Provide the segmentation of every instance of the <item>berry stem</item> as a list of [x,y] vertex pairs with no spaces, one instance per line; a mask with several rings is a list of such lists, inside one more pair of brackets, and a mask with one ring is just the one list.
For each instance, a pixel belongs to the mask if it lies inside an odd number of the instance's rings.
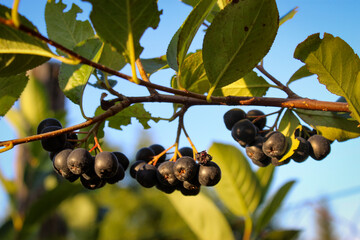
[[195,157],[198,152],[190,137],[187,132],[185,128],[183,119],[183,115],[179,117],[179,124],[180,124],[183,131],[185,135],[193,150],[193,157],[195,160]]
[[[150,82],[150,81],[144,68],[141,62],[141,61],[139,57],[136,61],[136,64],[139,71],[140,75],[144,81],[149,82]],[[147,88],[148,90],[151,95],[157,95],[158,93],[155,89],[148,87]]]
[[13,142],[9,141],[11,142],[7,145],[3,145],[6,147],[0,149],[0,153],[6,152],[7,151],[13,148],[14,146]]
[[173,145],[163,151],[157,155],[155,156],[154,157],[149,163],[150,164],[154,165],[154,166],[156,165],[158,160],[171,149],[174,147],[175,147],[176,144],[173,144]]

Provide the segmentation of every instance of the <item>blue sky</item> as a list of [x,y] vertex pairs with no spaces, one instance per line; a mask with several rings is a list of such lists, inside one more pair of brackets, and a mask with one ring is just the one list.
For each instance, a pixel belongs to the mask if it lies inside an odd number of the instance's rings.
[[[329,156],[324,160],[319,162],[309,159],[302,164],[292,163],[277,170],[273,191],[287,181],[295,179],[297,183],[286,201],[285,209],[278,222],[286,227],[305,228],[302,239],[315,238],[312,223],[315,215],[314,207],[317,200],[330,196],[347,189],[359,189],[360,184],[358,172],[360,168],[360,162],[357,155],[360,144],[360,140],[356,139],[340,143],[334,142]],[[360,6],[360,0],[305,0],[301,1],[277,0],[279,11],[281,16],[297,6],[299,11],[294,18],[281,26],[272,48],[264,60],[264,65],[268,72],[284,83],[288,80],[291,76],[302,64],[297,60],[293,58],[293,53],[297,45],[313,33],[329,33],[342,38],[353,48],[356,53],[360,52],[359,12]],[[222,121],[223,114],[232,107],[192,107],[185,117],[185,125],[198,150],[208,149],[213,141],[227,143],[236,146]],[[145,47],[142,57],[146,58],[154,57],[165,54],[167,46],[172,36],[185,19],[191,8],[176,0],[159,0],[159,8],[164,10],[159,27],[155,30],[147,30],[140,43]],[[342,239],[355,239],[356,235],[360,237],[360,193],[352,190],[348,196],[331,200],[329,204],[334,216],[334,221],[337,225],[337,231],[342,233]],[[135,122],[133,126],[125,127],[123,132],[106,130],[106,139],[122,148],[128,154],[134,154],[134,147],[142,132],[140,125]],[[292,89],[301,96],[322,100],[335,101],[338,97],[326,91],[325,87],[319,84],[315,76],[291,84]],[[20,6],[20,12],[34,23],[39,28],[40,32],[46,35],[46,31],[43,14],[46,1],[42,0],[36,1],[22,0]],[[152,129],[144,131],[148,134],[152,135],[157,142],[165,146],[169,146],[174,142],[176,131],[176,123],[161,122],[157,124],[152,124]],[[13,157],[15,150],[0,155],[0,167],[7,177],[13,177]],[[85,95],[86,103],[85,110],[88,115],[92,114],[98,103],[99,92],[87,89]],[[170,116],[172,112],[172,106],[168,104],[147,104],[146,108],[153,112],[154,116]],[[71,125],[82,121],[78,107],[68,102],[67,107],[69,111],[68,120]],[[146,94],[146,90],[120,80],[121,89],[132,95]],[[173,72],[166,71],[153,75],[151,80],[156,83],[167,85]],[[4,119],[0,119],[1,140],[15,137],[14,133]],[[201,28],[200,33],[195,39],[190,51],[201,48],[203,33]],[[85,12],[90,11],[92,5],[79,1],[64,1],[66,4],[74,2],[84,8]],[[269,90],[268,95],[276,97],[286,97],[280,90]],[[0,193],[0,211],[5,207],[6,199]],[[266,113],[273,112],[275,108],[264,108],[260,108]],[[11,7],[12,1],[2,0],[1,3]],[[255,107],[244,107],[245,112]],[[182,137],[181,144],[188,145]],[[269,123],[274,119],[268,119]],[[300,205],[304,207],[292,207]]]

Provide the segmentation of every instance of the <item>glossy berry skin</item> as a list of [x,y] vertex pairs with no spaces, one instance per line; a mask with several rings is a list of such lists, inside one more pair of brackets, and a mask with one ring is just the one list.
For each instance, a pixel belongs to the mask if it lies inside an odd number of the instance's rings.
[[[154,155],[158,155],[166,149],[161,145],[159,144],[153,144],[150,146],[149,147],[152,151],[153,149]],[[166,159],[166,154],[165,154],[163,155],[159,158],[159,159],[157,163],[159,163],[159,164],[165,161]]]
[[173,170],[176,178],[181,181],[191,180],[192,178],[196,176],[198,170],[198,166],[194,159],[190,157],[186,156],[178,159],[175,163],[173,167]]
[[132,178],[136,178],[136,174],[139,169],[144,165],[146,164],[146,162],[142,160],[138,160],[136,161],[131,165],[130,170],[130,174]]
[[139,169],[136,174],[136,179],[140,184],[141,185],[146,188],[150,188],[156,185],[158,181],[157,182],[157,178],[156,174],[157,170],[155,166],[150,164],[143,164]]
[[[41,144],[44,150],[48,151],[49,152],[54,152],[59,151],[65,148],[65,146],[67,139],[66,134],[62,134],[52,137],[41,139]],[[46,133],[54,131],[59,130],[62,128],[58,126],[48,126],[43,129],[41,133]]]
[[200,165],[198,175],[198,179],[200,184],[204,186],[213,186],[217,184],[220,181],[221,177],[221,172],[220,168],[216,163],[211,161],[205,165]]
[[62,125],[57,119],[53,118],[49,118],[42,120],[39,124],[37,128],[37,134],[40,134],[43,130],[45,128],[51,126],[55,126],[60,127],[61,130],[62,126]]
[[112,152],[116,157],[119,163],[122,167],[125,172],[128,167],[130,162],[129,161],[125,154],[124,154],[120,152]]
[[305,139],[301,137],[296,137],[299,141],[300,142],[298,147],[294,152],[294,154],[290,158],[299,163],[303,162],[309,157],[310,151],[310,147],[311,147],[309,142]]
[[274,131],[269,133],[265,136],[265,140],[263,144],[262,149],[265,154],[270,157],[278,157],[282,156],[285,152],[287,148],[287,144],[285,136],[280,132]]
[[257,133],[257,130],[254,124],[252,124],[250,120],[246,119],[243,119],[234,124],[234,125],[231,131],[231,134],[234,140],[238,142],[241,146],[245,147],[246,145],[251,143],[254,140]]
[[190,147],[183,147],[179,149],[180,154],[184,157],[184,156],[193,157],[193,149]]
[[72,173],[69,169],[67,165],[67,158],[72,151],[71,149],[65,149],[57,153],[53,159],[53,166],[55,170],[58,174],[71,182],[75,181],[79,176]]
[[325,158],[330,152],[331,150],[330,143],[327,139],[320,135],[312,135],[308,140],[311,146],[310,151],[310,155],[313,159],[317,160],[321,160]]
[[146,162],[148,162],[152,160],[155,155],[154,151],[151,149],[147,147],[142,147],[144,148],[139,149],[136,154],[135,160],[142,160]]
[[184,184],[180,184],[178,188],[179,191],[185,196],[194,196],[198,195],[200,191],[200,186],[199,188],[195,188],[187,189],[182,185]]
[[[250,110],[245,117],[251,121],[255,120],[257,117],[265,115],[264,112],[263,112],[259,110]],[[253,122],[255,126],[259,128],[261,130],[265,127],[266,123],[266,117],[263,117],[258,120],[254,122]]]
[[157,178],[159,182],[165,185],[173,186],[177,185],[180,181],[176,178],[174,172],[173,167],[175,163],[176,162],[169,161],[165,161],[158,166],[157,171]]
[[86,149],[82,148],[77,148],[70,153],[67,159],[67,165],[71,172],[78,175],[85,173],[94,163],[93,162],[94,160],[91,155]]
[[105,151],[97,154],[95,158],[94,168],[96,173],[101,179],[110,178],[114,176],[116,174],[119,164],[118,160],[114,154],[110,152]]
[[228,130],[231,130],[235,123],[241,120],[246,118],[246,114],[243,110],[238,108],[233,108],[235,109],[231,109],[225,113],[223,117],[225,125]]

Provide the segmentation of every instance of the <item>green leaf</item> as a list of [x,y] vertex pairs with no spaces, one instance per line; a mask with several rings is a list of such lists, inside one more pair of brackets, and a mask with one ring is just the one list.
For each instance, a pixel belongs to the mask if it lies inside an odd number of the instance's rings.
[[281,17],[279,21],[279,25],[281,25],[287,21],[293,18],[298,11],[298,7],[295,7],[283,16]]
[[283,116],[280,123],[278,131],[280,132],[286,137],[287,141],[287,150],[285,154],[279,161],[280,162],[285,160],[291,157],[296,149],[297,149],[300,143],[300,141],[296,139],[294,133],[296,129],[300,124],[298,118],[294,115],[292,111],[288,109]]
[[[222,3],[227,0],[218,0],[217,3],[217,5],[215,5],[210,13],[206,18],[207,21],[211,23],[218,12],[224,7],[221,6],[225,5]],[[190,6],[194,7],[198,4],[200,0],[180,0],[184,3]]]
[[46,192],[37,198],[37,200],[31,204],[26,213],[25,216],[23,227],[20,232],[20,236],[26,236],[30,228],[36,224],[40,223],[42,219],[50,214],[59,206],[61,202],[70,197],[75,195],[80,192],[83,191],[83,187],[79,184],[70,183],[66,182],[63,182],[53,189]]
[[298,239],[298,235],[302,232],[299,230],[274,230],[264,234],[262,238],[264,240],[287,240]]
[[24,73],[16,75],[7,77],[0,77],[0,116],[4,116],[12,106],[19,97],[22,92],[27,84],[28,80],[28,78]]
[[202,94],[208,91],[210,85],[206,76],[205,70],[203,65],[202,54],[203,52],[199,51],[195,53],[188,56],[185,60],[181,67],[182,69],[181,77],[179,80],[179,76],[175,76],[176,88],[182,89],[186,89],[188,91],[194,92]]
[[191,229],[195,233],[198,238],[203,240],[216,239],[223,239],[230,240],[234,238],[231,228],[225,217],[222,213],[216,206],[213,201],[201,193],[196,196],[184,196],[177,191],[171,194],[166,195],[175,208]]
[[344,113],[327,112],[319,111],[312,111],[308,110],[296,109],[295,111],[298,116],[304,121],[320,132],[325,138],[332,141],[336,140],[340,142],[350,139],[360,137],[360,128],[357,127],[358,123],[355,119],[349,118],[348,114]]
[[126,65],[126,61],[123,55],[119,53],[109,44],[105,43],[104,46],[100,59],[99,58],[99,63],[114,70],[118,71],[120,70]]
[[129,58],[131,57],[131,45],[133,45],[135,50],[135,58],[138,58],[142,50],[139,42],[141,37],[147,28],[151,27],[155,29],[159,24],[161,11],[158,11],[156,0],[105,0],[101,1],[95,0],[83,0],[92,3],[93,8],[90,14],[90,18],[97,33],[104,41],[110,43],[119,53],[123,54]]
[[[147,123],[151,120],[157,122],[161,119],[159,118],[152,117],[150,113],[145,110],[144,105],[145,104],[139,103],[138,104],[134,104],[126,108],[120,112],[106,120],[109,121],[109,127],[116,129],[122,130],[121,126],[126,126],[130,124],[131,124],[131,118],[133,117],[137,119],[142,125],[145,129],[151,128],[149,127],[151,126]],[[100,114],[105,113],[104,112],[99,106],[95,114],[96,116]]]
[[49,98],[46,91],[44,84],[39,81],[32,76],[31,75],[28,83],[19,100],[19,105],[22,113],[27,123],[29,123],[32,128],[36,129],[39,123],[44,119],[48,117],[52,117],[51,114],[49,102]]
[[285,198],[295,182],[296,181],[289,181],[280,188],[274,195],[266,204],[259,214],[255,221],[256,224],[254,230],[258,233],[262,230],[268,225],[272,218],[280,207],[284,199]]
[[287,86],[291,83],[295,81],[306,77],[311,76],[314,74],[310,72],[309,71],[306,66],[305,64],[304,66],[300,67],[291,77],[287,83],[286,86]]
[[210,12],[215,4],[216,4],[217,0],[200,0],[196,6],[193,9],[179,30],[179,33],[177,45],[177,61],[179,65],[179,76],[181,79],[183,70],[182,65],[186,57],[188,50],[193,39],[195,35],[207,16]]
[[271,164],[266,167],[260,167],[256,172],[256,176],[258,177],[260,185],[261,185],[262,189],[262,199],[264,199],[267,194],[268,191],[273,179],[275,168],[272,164]]
[[[93,67],[86,65],[69,65],[62,63],[60,68],[59,79],[59,85],[64,93],[70,100],[76,104],[80,104],[81,102],[83,92],[86,85],[90,76],[93,71]],[[73,50],[82,56],[95,62],[98,62],[103,48],[103,45],[99,39],[89,39],[78,46]]]
[[340,96],[344,96],[349,105],[349,108],[352,113],[353,118],[360,122],[360,60],[351,47],[344,41],[338,37],[334,37],[326,32],[321,40],[319,34],[315,34],[308,37],[305,41],[298,45],[293,56],[305,63],[310,72],[318,75],[318,79],[320,83],[324,84],[329,91]]
[[261,97],[265,95],[267,91],[270,86],[264,78],[260,76],[258,76],[256,72],[252,71],[251,71],[242,78],[228,85],[221,88],[218,88],[214,90],[214,95],[219,96],[248,96]]
[[169,44],[167,49],[166,56],[169,67],[176,71],[176,73],[179,69],[178,61],[177,56],[177,51],[178,41],[181,29],[178,29],[176,33],[173,36]]
[[235,215],[249,217],[252,212],[256,209],[261,199],[261,186],[255,174],[252,170],[247,160],[239,150],[233,146],[219,143],[213,143],[209,150],[209,154],[211,154],[214,161],[220,166],[222,173],[222,179],[215,187],[219,197],[228,209]]
[[69,49],[73,50],[77,44],[94,36],[94,32],[89,21],[82,21],[76,20],[78,13],[82,13],[82,11],[76,4],[72,4],[71,8],[68,12],[64,12],[66,5],[62,3],[62,0],[57,3],[53,0],[47,2],[45,9],[45,18],[47,30],[48,37],[53,41],[61,43],[61,45]]
[[209,95],[211,95],[213,90],[227,85],[243,77],[255,67],[268,52],[275,38],[277,32],[279,19],[277,7],[275,1],[271,0],[260,0],[256,1],[250,0],[244,0],[232,4],[228,4],[223,10],[218,13],[207,31],[204,39],[203,50],[204,65],[208,78],[212,85]]
[[166,55],[156,58],[146,59],[141,59],[141,62],[146,73],[151,75],[152,74],[160,70],[164,69],[169,68],[167,61]]
[[[5,77],[15,75],[24,72],[37,66],[47,61],[54,55],[49,49],[46,44],[39,40],[32,37],[25,33],[15,29],[7,26],[3,24],[0,24],[0,77]],[[0,17],[5,18],[9,18],[11,14],[11,9],[0,5]],[[20,16],[21,23],[33,30],[38,31],[27,19],[22,16]]]

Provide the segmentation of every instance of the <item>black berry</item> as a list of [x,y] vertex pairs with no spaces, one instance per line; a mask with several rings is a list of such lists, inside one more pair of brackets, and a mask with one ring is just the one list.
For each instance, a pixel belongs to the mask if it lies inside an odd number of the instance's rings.
[[[66,134],[62,134],[52,137],[41,139],[41,144],[44,150],[51,152],[54,152],[59,151],[65,148],[65,144],[67,139]],[[41,132],[42,133],[46,133],[54,131],[59,130],[62,128],[58,126],[47,126],[49,127],[45,127]]]
[[61,130],[62,126],[62,125],[57,119],[53,118],[49,118],[42,120],[39,124],[37,128],[37,134],[38,134],[42,133],[43,129],[50,126],[55,126],[60,127]]
[[82,148],[77,148],[70,153],[67,159],[67,165],[71,172],[78,175],[85,173],[92,165],[93,167],[93,161],[94,161],[91,155],[86,149]]
[[138,160],[136,161],[131,165],[130,170],[130,174],[132,178],[136,178],[136,174],[140,167],[143,167],[141,166],[146,164],[146,162],[142,160]]
[[298,147],[290,158],[299,163],[303,162],[309,157],[310,151],[310,147],[311,147],[309,142],[305,139],[301,137],[296,137],[299,141],[300,142]]
[[246,152],[247,156],[251,159],[253,163],[260,167],[265,167],[270,164],[271,160],[267,155],[263,152],[262,147],[264,140],[264,138],[260,136],[256,136],[255,140],[249,145],[246,148]]
[[[261,130],[265,127],[266,123],[266,117],[263,117],[259,118],[258,117],[266,115],[261,111],[259,110],[251,110],[247,113],[246,118],[250,120],[250,121],[254,121],[254,125],[260,129]],[[258,118],[259,119],[255,121],[254,120]]]
[[248,144],[252,142],[254,140],[257,133],[257,130],[255,126],[251,121],[247,119],[243,119],[235,123],[231,131],[231,134],[235,141],[237,141],[240,145],[244,147]]
[[262,149],[265,154],[270,157],[278,157],[282,156],[285,152],[287,148],[287,144],[285,136],[280,132],[275,131],[268,133],[265,137],[265,141],[264,141]]
[[69,169],[67,165],[67,159],[69,155],[72,151],[71,149],[65,149],[57,153],[53,159],[53,166],[55,170],[58,174],[71,182],[75,181],[79,176],[72,173]]
[[166,185],[174,186],[178,184],[179,182],[179,181],[175,176],[173,168],[175,163],[176,162],[168,161],[167,161],[160,164],[157,169],[157,176],[158,180],[161,184]]
[[150,188],[156,185],[157,183],[157,178],[156,174],[157,170],[155,166],[150,164],[143,164],[139,169],[136,174],[136,179],[142,186],[146,188]]
[[192,179],[197,173],[198,169],[198,166],[194,159],[190,157],[186,156],[178,159],[175,163],[173,167],[174,173],[177,179],[181,181],[184,181]]
[[144,148],[139,149],[136,154],[135,160],[142,160],[146,162],[148,162],[152,160],[155,154],[153,150],[152,149],[147,147],[142,147]]
[[206,186],[213,186],[217,184],[220,181],[221,177],[221,171],[219,166],[214,162],[210,162],[205,165],[200,165],[198,175],[198,179],[200,184]]
[[231,130],[235,123],[241,120],[246,118],[246,114],[243,110],[238,108],[234,108],[226,112],[223,117],[225,125],[228,130]]
[[124,154],[120,152],[112,152],[116,157],[119,163],[122,167],[125,172],[126,170],[127,169],[129,165],[129,161],[125,154]]
[[330,152],[331,148],[330,146],[330,142],[327,139],[320,135],[312,135],[308,140],[311,146],[310,151],[310,155],[313,159],[317,160],[321,160],[325,158]]
[[104,151],[97,154],[95,158],[94,168],[96,173],[101,179],[108,178],[114,177],[116,173],[119,165],[118,159],[116,157],[113,153]]

